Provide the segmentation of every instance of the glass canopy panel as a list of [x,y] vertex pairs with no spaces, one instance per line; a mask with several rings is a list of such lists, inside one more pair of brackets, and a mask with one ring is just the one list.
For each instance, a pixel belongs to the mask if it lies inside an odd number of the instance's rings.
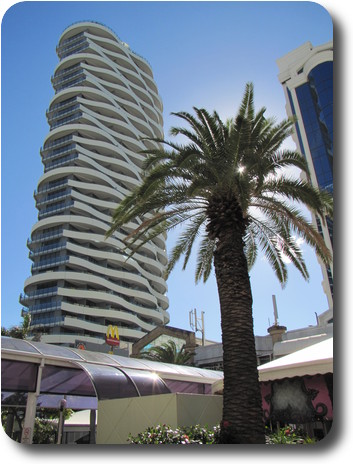
[[122,372],[116,368],[109,366],[87,363],[78,363],[82,368],[88,372],[93,382],[97,394],[98,400],[103,400],[119,398],[134,397],[139,396],[137,391],[132,381]]
[[192,367],[192,372],[189,373],[194,375],[197,374],[201,376],[201,377],[205,377],[205,378],[217,380],[218,379],[223,378],[223,371],[213,371],[209,369],[205,369],[197,367]]
[[115,355],[111,355],[107,354],[106,356],[108,356],[113,361],[114,361],[122,367],[129,367],[133,368],[142,369],[146,368],[146,365],[143,364],[143,361],[139,360],[140,359],[126,357]]
[[26,341],[21,339],[17,339],[8,337],[1,336],[1,345],[2,349],[3,349],[26,352],[37,353],[38,355],[39,351],[35,349],[35,347]]
[[148,368],[149,371],[173,374],[177,374],[176,370],[172,364],[165,363],[152,361],[143,359],[139,360],[140,368]]
[[38,364],[24,362],[18,361],[14,361],[6,360],[2,359],[1,364],[1,385],[2,391],[23,392],[34,392],[36,389],[36,385]]
[[43,355],[59,357],[65,359],[69,359],[82,360],[83,358],[82,356],[66,347],[48,344],[41,342],[37,342],[36,341],[35,346]]
[[105,365],[120,366],[121,364],[116,360],[117,356],[109,356],[108,354],[83,350],[73,349],[69,349],[75,353],[78,351],[80,355],[85,360],[89,362],[93,362],[98,363]]
[[95,391],[89,376],[83,369],[66,368],[48,365],[43,368],[41,384],[41,393],[58,393],[75,395],[94,396],[96,395]]
[[176,374],[180,374],[184,375],[191,376],[196,373],[192,370],[197,369],[195,368],[187,366],[177,365],[173,365],[175,375]]
[[154,395],[170,393],[170,390],[158,375],[151,372],[136,369],[122,368],[123,372],[124,372],[132,379],[136,386],[141,396]]
[[201,377],[209,380],[223,378],[223,372],[221,371],[214,371],[206,369],[199,368],[191,366],[176,365],[172,365],[174,369],[176,374],[180,374],[183,376],[189,376],[191,380],[193,376],[194,377]]

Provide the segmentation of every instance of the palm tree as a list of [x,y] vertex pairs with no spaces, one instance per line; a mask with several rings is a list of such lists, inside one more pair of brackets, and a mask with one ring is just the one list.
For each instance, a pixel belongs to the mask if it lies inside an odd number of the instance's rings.
[[169,341],[159,346],[153,346],[148,350],[140,353],[139,358],[144,359],[152,360],[153,361],[162,362],[181,365],[185,365],[190,364],[192,353],[185,351],[185,346],[184,344],[180,350],[178,350],[174,341],[169,339]]
[[287,280],[287,270],[284,257],[288,257],[306,280],[309,276],[301,251],[297,245],[294,236],[302,237],[327,264],[332,257],[316,227],[307,220],[298,207],[302,204],[314,211],[325,220],[325,215],[332,215],[333,204],[332,197],[326,192],[315,189],[309,182],[289,177],[281,168],[295,166],[307,172],[307,164],[301,154],[280,148],[283,142],[292,133],[294,120],[285,120],[279,123],[264,116],[265,108],[255,113],[253,84],[248,83],[237,115],[224,124],[215,110],[211,115],[204,109],[193,108],[197,116],[185,112],[173,113],[191,126],[191,130],[183,127],[172,127],[171,136],[183,135],[187,144],[174,143],[159,139],[152,139],[160,144],[160,148],[146,151],[145,176],[140,186],[120,203],[114,213],[108,236],[127,223],[132,233],[125,239],[131,255],[144,243],[181,224],[184,228],[171,252],[166,274],[170,273],[179,258],[184,255],[183,269],[187,265],[194,243],[199,242],[195,279],[206,281],[214,267],[220,301],[224,373],[223,417],[221,424],[221,443],[264,443],[264,428],[256,358],[252,311],[252,296],[248,272],[254,263],[259,251],[263,252],[283,286]]

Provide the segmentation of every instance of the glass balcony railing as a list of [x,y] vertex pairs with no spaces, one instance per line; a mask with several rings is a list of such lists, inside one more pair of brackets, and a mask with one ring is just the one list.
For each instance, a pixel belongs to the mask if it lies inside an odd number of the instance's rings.
[[89,45],[86,38],[83,39],[83,40],[72,46],[68,47],[61,52],[60,51],[59,57],[61,60],[67,57],[68,56],[79,53],[88,48],[89,48]]
[[50,109],[46,111],[46,114],[47,116],[59,109],[61,108],[65,108],[66,106],[70,105],[74,102],[77,101],[77,96],[74,96],[52,106],[51,107]]
[[33,264],[31,268],[33,272],[34,271],[42,268],[49,267],[54,265],[58,265],[63,264],[69,261],[69,257],[67,256],[63,257],[59,257],[53,258],[46,260],[41,261]]
[[51,205],[53,206],[48,206],[45,210],[39,211],[39,216],[46,215],[52,213],[52,212],[66,209],[70,207],[74,204],[74,200],[66,202],[61,202],[57,204]]
[[53,150],[43,157],[43,162],[50,160],[56,159],[61,157],[66,154],[72,153],[76,148],[76,144],[71,144],[69,145],[57,150]]
[[41,247],[33,251],[31,251],[29,252],[29,256],[30,258],[34,258],[43,254],[50,252],[59,251],[66,248],[66,240],[65,242],[58,244],[49,245]]
[[77,102],[73,102],[69,105],[66,105],[64,109],[60,110],[47,112],[47,118],[49,123],[55,120],[71,113],[80,108],[80,104],[76,103]]
[[72,77],[75,73],[80,71],[81,70],[82,70],[81,64],[79,63],[64,69],[53,76],[52,75],[51,81],[53,85],[57,84],[59,82]]
[[52,239],[59,237],[63,234],[63,228],[59,228],[55,230],[45,233],[43,233],[39,235],[34,235],[36,236],[32,238],[34,239],[28,239],[27,242],[27,246],[31,246],[30,245],[35,243],[39,243],[45,240]]
[[65,191],[61,191],[56,194],[49,194],[48,197],[40,201],[37,201],[36,206],[38,208],[51,203],[51,202],[66,198],[70,196],[71,190],[72,189],[66,189]]
[[44,303],[32,305],[28,305],[29,313],[32,314],[47,312],[50,312],[61,308],[61,301],[53,301]]
[[37,195],[41,194],[56,190],[68,184],[68,180],[66,179],[62,180],[61,178],[59,181],[52,183],[47,184],[37,190],[38,189],[34,190],[34,197],[39,196]]
[[74,154],[66,156],[55,161],[51,163],[49,163],[45,166],[44,171],[45,173],[51,170],[61,166],[69,164],[70,162],[71,161],[78,158],[78,153],[74,153]]
[[73,135],[66,135],[68,136],[61,137],[49,143],[48,142],[44,148],[42,147],[40,150],[41,155],[43,156],[43,153],[45,153],[50,149],[53,147],[54,147],[62,145],[71,140],[73,140]]
[[83,36],[84,36],[84,31],[82,31],[68,38],[63,41],[56,47],[57,51],[61,49],[62,47],[67,45],[68,44],[72,43],[78,40]]
[[55,88],[60,86],[63,85],[77,76],[81,75],[84,73],[84,69],[79,66],[77,66],[76,69],[71,72],[61,76],[60,78],[56,78],[54,84],[53,82],[53,87]]
[[27,301],[42,297],[47,296],[53,295],[57,293],[58,287],[56,286],[52,286],[54,287],[50,287],[43,289],[39,289],[32,292],[22,294],[21,292],[20,297],[20,302],[25,301]]
[[84,76],[79,78],[78,78],[72,81],[67,84],[62,86],[59,88],[55,89],[55,93],[57,93],[63,90],[74,86],[81,83],[82,82],[86,80],[86,76]]
[[72,122],[81,118],[82,116],[82,112],[78,112],[74,114],[65,118],[59,120],[55,123],[51,124],[50,130],[56,129],[55,128]]
[[41,318],[31,321],[30,328],[31,329],[38,327],[51,327],[61,325],[63,325],[64,319],[65,321],[65,316],[61,316],[57,317]]

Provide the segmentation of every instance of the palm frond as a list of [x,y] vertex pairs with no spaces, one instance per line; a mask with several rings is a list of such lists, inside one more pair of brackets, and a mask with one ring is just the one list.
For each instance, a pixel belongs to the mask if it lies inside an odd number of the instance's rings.
[[262,198],[269,194],[276,194],[276,196],[284,196],[296,202],[299,202],[306,206],[310,209],[314,211],[323,218],[326,216],[331,216],[333,213],[333,198],[328,192],[314,188],[311,183],[298,179],[290,179],[284,176],[280,176],[275,179],[268,180],[262,187]]
[[199,282],[203,277],[203,281],[206,282],[210,275],[212,268],[213,261],[213,257],[216,246],[216,241],[211,239],[206,235],[205,235],[199,247],[195,276],[195,282]]
[[[142,138],[148,148],[141,152],[146,156],[141,184],[119,204],[113,214],[111,226],[106,235],[110,236],[123,226],[130,231],[124,242],[132,255],[149,241],[180,225],[185,227],[170,255],[167,273],[171,272],[178,260],[183,256],[183,269],[188,263],[196,241],[199,245],[195,278],[206,280],[212,270],[213,254],[218,244],[218,235],[210,230],[213,226],[220,231],[232,204],[239,206],[236,221],[244,221],[244,226],[238,230],[246,231],[243,240],[248,269],[252,267],[261,249],[264,252],[281,282],[285,283],[287,276],[286,266],[283,258],[289,258],[303,276],[308,277],[307,270],[300,250],[292,236],[300,236],[314,249],[327,265],[332,258],[315,224],[311,224],[293,204],[303,204],[320,216],[322,220],[333,215],[333,204],[332,195],[314,188],[309,182],[289,178],[283,168],[294,167],[309,172],[306,160],[301,154],[290,150],[282,150],[281,145],[293,129],[294,119],[286,119],[278,123],[274,118],[265,117],[265,106],[255,113],[253,83],[247,83],[237,115],[223,123],[216,111],[210,112],[203,108],[193,108],[194,113],[182,112],[171,113],[187,123],[189,127],[172,127],[171,136],[183,135],[188,143],[181,144],[157,138]],[[222,207],[218,215],[217,201],[231,206]],[[208,225],[200,241],[201,227]],[[255,208],[261,213],[259,217],[252,213]],[[208,216],[212,204],[212,219]]]
[[244,238],[244,242],[245,246],[244,250],[246,257],[247,261],[248,271],[250,271],[255,263],[258,253],[257,241],[256,230],[252,230],[254,229],[253,223],[250,223],[248,228],[247,229],[246,234]]
[[277,277],[282,286],[286,284],[288,275],[287,268],[282,256],[281,255],[281,251],[278,245],[278,234],[274,231],[272,227],[265,222],[257,220],[256,218],[252,218],[253,225],[256,230],[256,237],[263,252],[268,262],[271,266]]
[[286,150],[277,150],[272,157],[272,161],[275,167],[296,167],[302,170],[306,173],[310,172],[309,171],[308,165],[306,160],[304,156],[300,153],[294,151]]
[[199,234],[200,228],[204,223],[206,219],[205,213],[200,213],[190,220],[190,224],[185,227],[185,232],[181,233],[175,245],[170,254],[168,264],[166,271],[166,275],[169,275],[172,270],[182,255],[185,255],[183,266],[183,270],[185,269],[189,260],[195,240]]
[[274,224],[280,224],[286,227],[292,231],[293,235],[296,235],[304,239],[306,243],[315,248],[315,250],[318,255],[326,265],[329,265],[332,259],[331,253],[327,247],[323,238],[316,228],[316,226],[308,222],[307,220],[298,209],[288,205],[280,200],[272,198],[263,199],[252,205],[258,208],[263,214],[271,219]]

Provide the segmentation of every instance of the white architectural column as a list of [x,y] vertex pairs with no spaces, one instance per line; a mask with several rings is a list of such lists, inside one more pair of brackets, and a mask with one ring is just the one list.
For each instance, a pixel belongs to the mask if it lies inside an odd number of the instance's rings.
[[44,366],[44,361],[42,358],[38,371],[36,388],[36,392],[28,392],[26,408],[24,422],[21,439],[21,443],[28,444],[32,444],[33,441],[34,425],[36,413],[37,400],[40,393],[40,388],[42,375],[42,371]]

